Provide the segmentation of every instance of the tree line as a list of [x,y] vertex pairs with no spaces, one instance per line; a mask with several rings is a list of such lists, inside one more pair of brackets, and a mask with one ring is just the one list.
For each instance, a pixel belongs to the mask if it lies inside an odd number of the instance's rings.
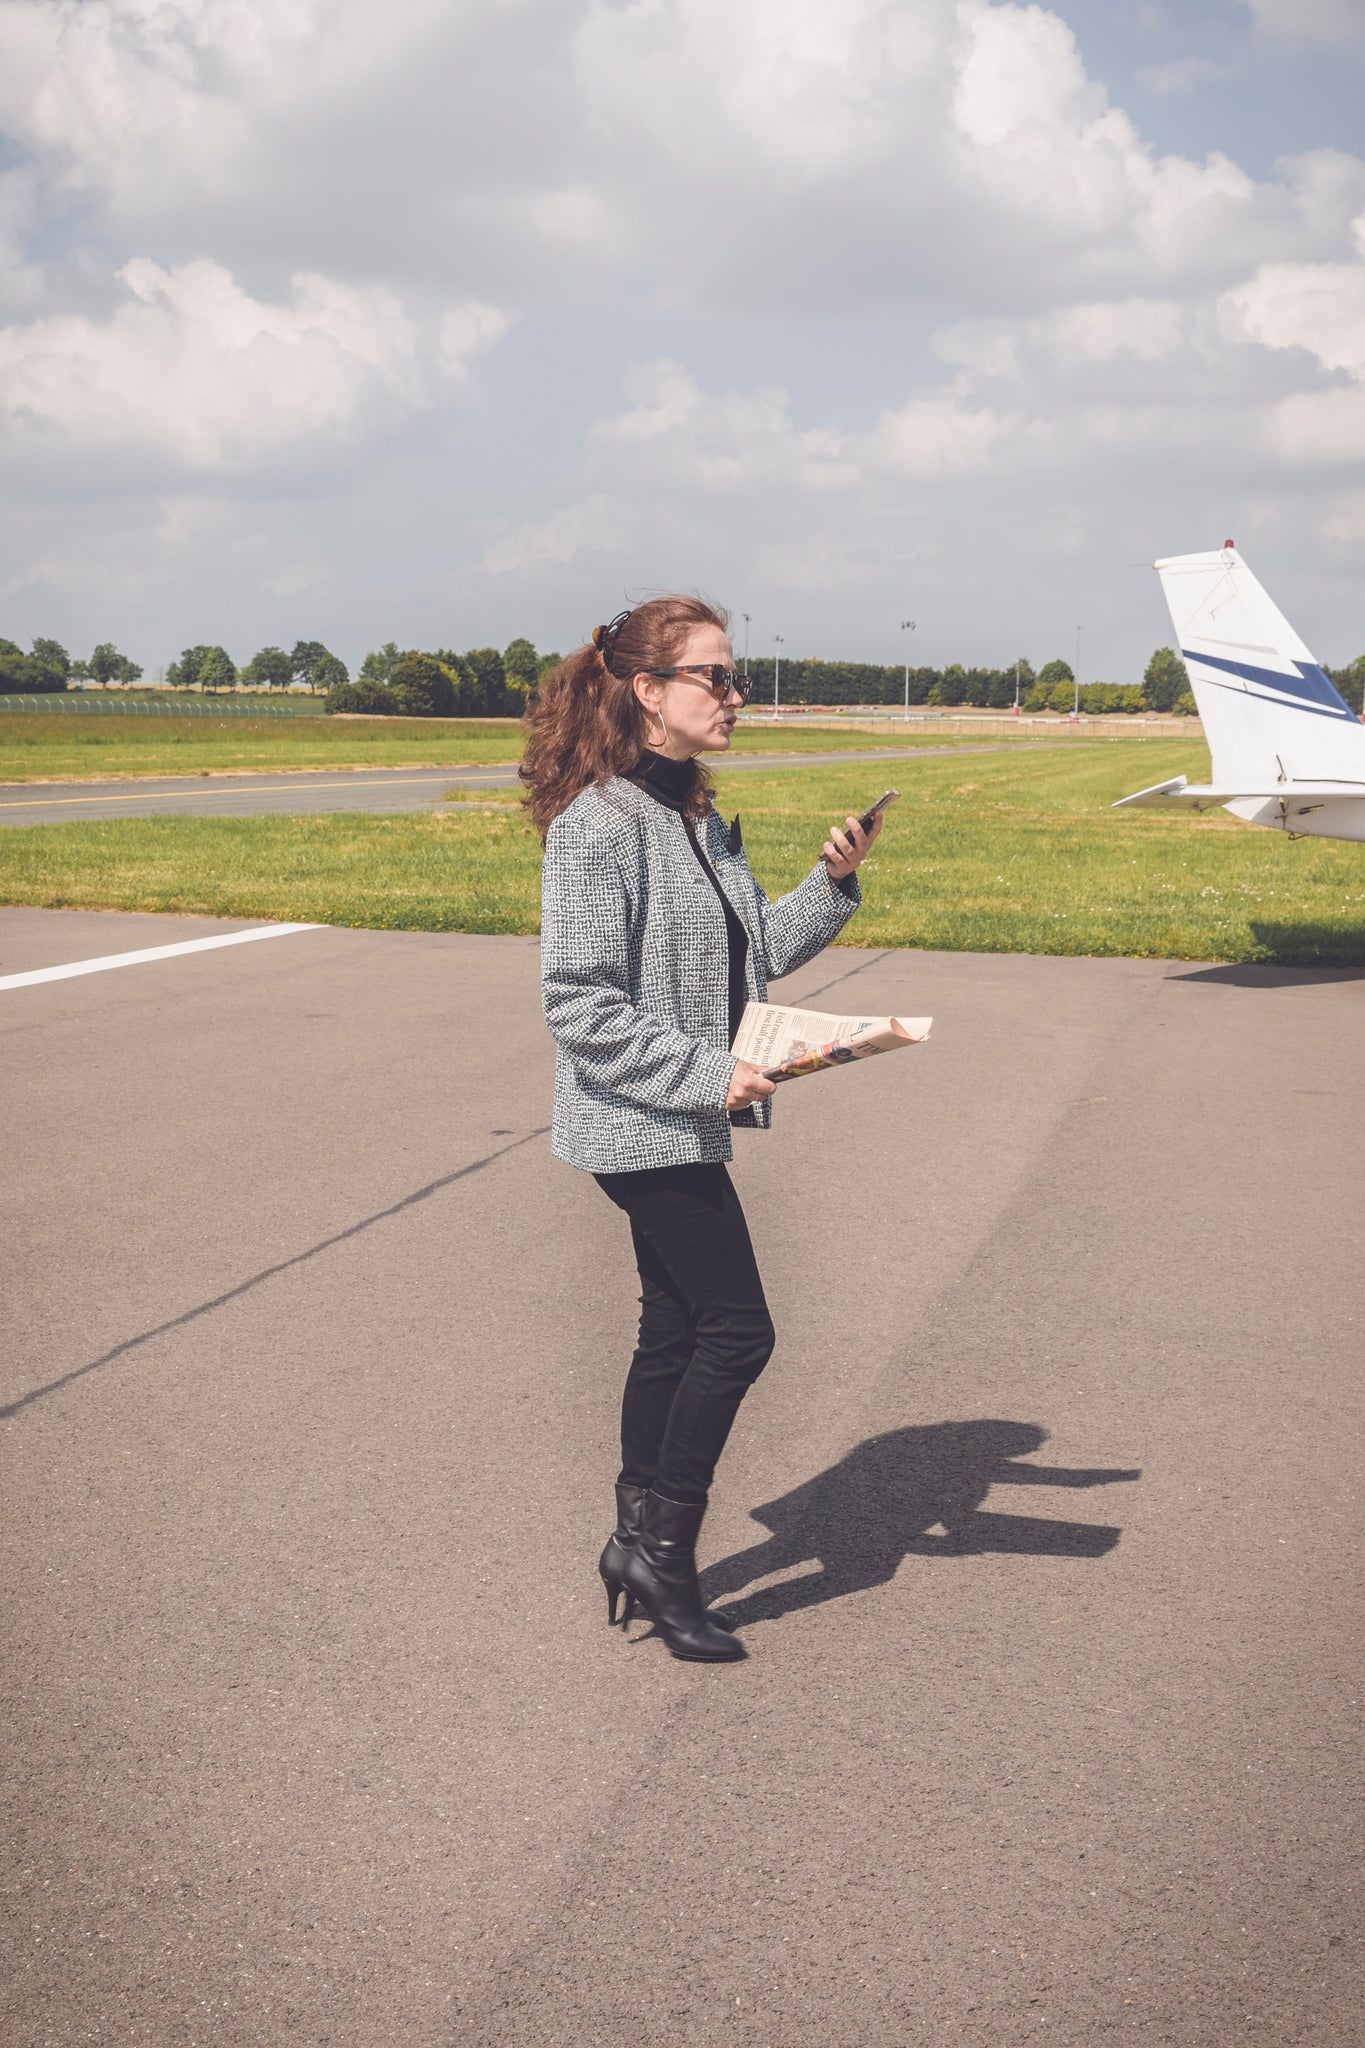
[[[517,717],[541,676],[562,658],[558,653],[539,654],[530,639],[516,638],[505,648],[402,650],[392,641],[366,655],[354,681],[341,658],[316,641],[297,641],[291,651],[265,646],[239,669],[222,646],[201,644],[185,649],[165,672],[168,687],[206,691],[304,689],[324,695],[326,711],[381,715],[460,717]],[[898,705],[973,708],[1071,711],[1075,698],[1074,670],[1065,659],[1053,659],[1036,672],[1025,658],[1003,668],[911,666],[907,680],[905,666],[792,658],[782,662],[778,684],[782,705]],[[60,691],[87,682],[106,687],[136,683],[144,672],[109,642],[99,643],[87,659],[73,659],[55,639],[38,637],[27,655],[16,642],[0,638],[0,694]],[[1155,649],[1139,686],[1097,682],[1080,686],[1080,710],[1091,712],[1195,712],[1186,666],[1171,647]],[[1365,655],[1326,673],[1358,716],[1365,707]],[[773,703],[776,664],[771,657],[757,657],[749,663],[755,704]]]
[[[356,681],[337,685],[328,692],[326,710],[356,714],[420,716],[519,716],[540,676],[562,658],[556,653],[540,655],[529,640],[517,639],[501,654],[489,647],[460,654],[448,649],[400,652],[394,642],[366,657]],[[1009,708],[1018,700],[1024,710],[1073,710],[1074,672],[1065,660],[1050,661],[1039,672],[1023,659],[1006,669],[911,668],[907,700],[913,706]],[[905,667],[792,659],[781,664],[780,699],[782,704],[841,705],[903,704],[907,699]],[[1100,683],[1081,685],[1080,708],[1090,713],[1196,710],[1185,667],[1171,648],[1155,651],[1141,686]],[[773,703],[775,663],[770,657],[750,661],[754,704]]]
[[380,715],[459,717],[520,717],[540,676],[560,661],[560,653],[539,654],[530,640],[517,637],[502,651],[487,646],[460,653],[450,649],[400,651],[394,641],[366,655],[356,680],[339,682],[328,691],[327,712]]
[[0,693],[30,694],[63,691],[73,684],[94,683],[100,686],[127,685],[137,682],[143,674],[142,668],[121,654],[111,641],[97,645],[88,659],[73,659],[61,643],[51,638],[38,637],[33,640],[31,653],[26,655],[17,643],[0,637]]
[[[908,704],[912,706],[1008,709],[1018,701],[1022,710],[1070,712],[1075,702],[1075,676],[1071,664],[1062,658],[1049,661],[1038,671],[1024,658],[1002,668],[951,666],[942,669],[912,666],[907,674],[904,666],[783,659],[778,684],[781,704]],[[1184,662],[1172,647],[1155,649],[1139,686],[1097,681],[1079,687],[1080,710],[1093,714],[1124,712],[1195,713],[1197,709]],[[1344,667],[1326,670],[1344,699],[1360,715],[1365,701],[1365,658],[1363,654]],[[773,703],[775,660],[765,656],[750,662],[754,703]]]

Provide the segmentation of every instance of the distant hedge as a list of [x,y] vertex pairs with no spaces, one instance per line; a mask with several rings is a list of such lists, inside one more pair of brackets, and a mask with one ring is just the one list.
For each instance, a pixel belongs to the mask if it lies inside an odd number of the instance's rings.
[[[1149,709],[1141,686],[1096,683],[1080,685],[1078,709],[1090,715],[1108,715],[1118,713],[1138,713]],[[1040,681],[1024,696],[1022,708],[1030,712],[1048,710],[1070,713],[1075,706],[1076,692],[1072,680],[1058,681],[1049,685]]]

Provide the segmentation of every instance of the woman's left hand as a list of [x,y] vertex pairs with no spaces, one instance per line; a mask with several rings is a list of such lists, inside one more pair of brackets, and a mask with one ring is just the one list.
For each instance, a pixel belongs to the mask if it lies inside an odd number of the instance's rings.
[[847,817],[845,831],[833,826],[822,850],[822,856],[831,880],[838,881],[853,873],[882,830],[883,816],[879,813],[870,831],[865,832],[855,816]]

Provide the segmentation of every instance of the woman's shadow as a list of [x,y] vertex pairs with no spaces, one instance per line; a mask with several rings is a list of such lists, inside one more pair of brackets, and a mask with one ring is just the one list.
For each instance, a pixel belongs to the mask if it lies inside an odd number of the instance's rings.
[[[906,1556],[959,1557],[988,1552],[1087,1559],[1102,1557],[1118,1543],[1121,1530],[1105,1525],[983,1512],[981,1505],[992,1485],[1087,1487],[1140,1478],[1137,1469],[1066,1469],[1015,1462],[1040,1448],[1048,1434],[1037,1425],[1003,1420],[972,1420],[898,1429],[862,1442],[835,1466],[752,1515],[773,1532],[767,1541],[708,1566],[703,1575],[704,1594],[710,1604],[722,1599],[739,1626],[773,1618],[890,1581]],[[732,1595],[753,1581],[811,1562],[819,1568],[736,1601]]]

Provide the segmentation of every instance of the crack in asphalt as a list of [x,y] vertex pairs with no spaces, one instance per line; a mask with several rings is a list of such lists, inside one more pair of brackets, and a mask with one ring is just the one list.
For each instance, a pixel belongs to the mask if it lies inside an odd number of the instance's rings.
[[209,1314],[255,1289],[266,1281],[301,1264],[424,1201],[453,1184],[475,1174],[549,1131],[549,1126],[537,1128],[495,1152],[443,1176],[386,1207],[286,1259],[269,1266],[213,1298],[116,1345],[96,1359],[74,1369],[0,1407],[0,1420],[10,1419],[35,1402],[66,1387],[165,1334],[181,1328]]

